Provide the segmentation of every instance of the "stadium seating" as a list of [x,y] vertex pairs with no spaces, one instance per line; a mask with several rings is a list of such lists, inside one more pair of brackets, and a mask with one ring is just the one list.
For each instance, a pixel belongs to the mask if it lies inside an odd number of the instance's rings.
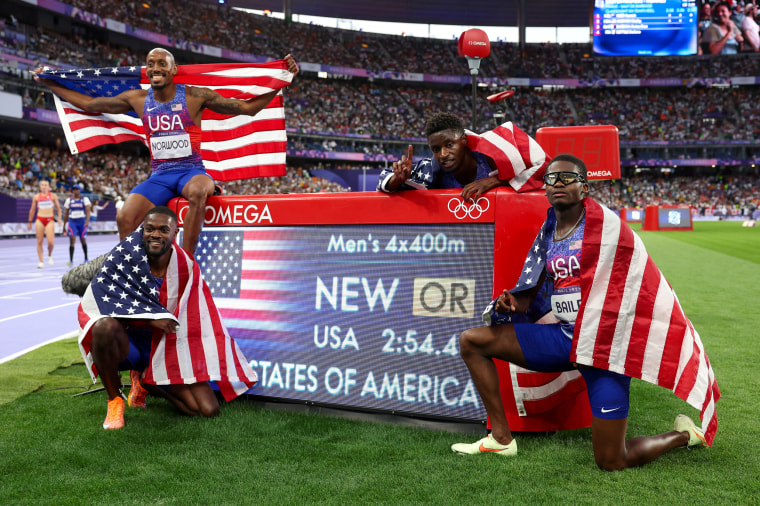
[[[541,127],[580,124],[615,124],[620,130],[622,164],[629,181],[663,179],[672,183],[674,174],[662,175],[658,170],[676,165],[682,173],[709,183],[730,177],[752,187],[757,206],[757,169],[753,168],[760,131],[760,86],[752,84],[731,87],[701,86],[648,86],[642,81],[634,87],[542,86],[517,86],[512,97],[492,105],[485,98],[505,86],[484,87],[478,90],[479,122],[472,128],[481,132],[509,119],[532,135]],[[334,74],[322,78],[305,68],[286,94],[289,166],[287,177],[225,184],[227,192],[262,193],[340,190],[339,184],[309,177],[309,169],[379,168],[400,156],[410,142],[415,145],[415,154],[425,155],[426,147],[422,133],[425,120],[434,111],[448,110],[468,121],[472,107],[469,86],[412,80],[353,77]],[[171,34],[179,63],[211,62],[214,58],[191,50],[196,43],[252,54],[278,57],[291,52],[299,62],[384,73],[392,72],[447,76],[467,74],[465,61],[456,54],[456,41],[382,35],[284,22],[264,16],[243,14],[223,6],[160,1],[145,4],[124,2],[106,3],[93,0],[68,0],[69,4],[85,12],[152,32]],[[624,79],[653,80],[688,76],[717,79],[733,76],[760,76],[760,56],[743,54],[733,57],[593,58],[590,44],[529,44],[522,48],[512,43],[496,42],[481,67],[481,75],[489,79],[510,78],[587,81]],[[36,65],[79,67],[141,64],[147,46],[144,40],[112,37],[104,27],[75,20],[54,26],[45,22],[33,27],[7,15],[0,23],[0,83],[5,91],[20,94],[26,107],[53,110],[52,97],[23,73]],[[53,180],[64,189],[75,182],[86,184],[98,195],[124,194],[149,171],[146,158],[115,149],[72,157],[62,150],[33,144],[47,166],[37,171],[24,159],[30,149],[17,139],[9,138],[4,145],[0,186],[11,192],[33,191],[36,176],[49,177],[52,164]],[[673,196],[671,187],[648,194],[647,198],[682,199],[699,204],[701,195]],[[636,205],[625,197],[625,184],[609,199],[628,205]],[[749,196],[725,195],[730,203],[742,207]],[[648,167],[652,171],[636,176],[637,167]],[[15,181],[2,183],[16,167]],[[710,194],[707,201],[719,205],[721,200]]]

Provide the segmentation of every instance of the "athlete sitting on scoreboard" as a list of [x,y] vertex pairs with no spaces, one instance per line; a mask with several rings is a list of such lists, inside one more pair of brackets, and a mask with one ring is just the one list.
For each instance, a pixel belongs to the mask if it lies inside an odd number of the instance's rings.
[[426,123],[425,132],[433,157],[413,163],[413,146],[409,145],[407,154],[389,168],[384,169],[380,174],[377,189],[384,192],[413,189],[433,189],[462,188],[461,197],[465,199],[476,199],[486,192],[498,186],[511,186],[518,191],[541,188],[541,180],[549,158],[536,141],[509,122],[481,135],[466,131],[460,118],[450,113],[442,112],[433,115]]

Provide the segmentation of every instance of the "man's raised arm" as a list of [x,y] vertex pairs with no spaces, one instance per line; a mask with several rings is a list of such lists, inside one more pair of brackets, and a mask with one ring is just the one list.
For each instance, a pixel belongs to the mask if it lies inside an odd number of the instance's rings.
[[413,147],[410,143],[406,155],[402,155],[401,160],[392,164],[392,172],[386,169],[381,173],[378,186],[378,190],[386,192],[394,191],[398,189],[410,178],[413,167],[412,156],[413,158]]
[[[72,104],[76,107],[88,112],[109,113],[116,114],[125,113],[136,110],[132,105],[131,99],[137,97],[141,92],[141,90],[130,90],[122,93],[114,97],[100,97],[96,98],[88,96],[79,92],[71,90],[53,80],[42,77],[39,74],[43,72],[43,68],[39,67],[33,71],[35,81],[45,85],[54,93],[64,100]],[[143,111],[136,111],[140,116]]]

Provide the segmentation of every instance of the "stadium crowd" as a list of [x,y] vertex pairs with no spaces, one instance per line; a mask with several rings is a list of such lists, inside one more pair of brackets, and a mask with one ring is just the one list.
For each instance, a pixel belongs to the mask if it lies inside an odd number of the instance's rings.
[[[455,35],[449,40],[383,35],[296,23],[288,24],[279,19],[235,11],[228,5],[217,5],[200,2],[180,2],[173,0],[157,0],[149,3],[131,2],[106,3],[93,0],[67,0],[67,4],[98,15],[158,33],[172,34],[173,39],[190,44],[206,44],[258,55],[277,55],[291,53],[298,56],[300,61],[366,69],[372,71],[388,71],[451,75],[461,75],[466,69],[457,53]],[[615,79],[626,78],[687,78],[720,77],[728,75],[759,75],[760,60],[748,54],[718,58],[593,58],[591,44],[533,44],[520,47],[514,43],[499,41],[492,44],[492,54],[482,62],[484,75],[541,78]],[[89,48],[81,53],[102,53],[88,39],[82,46]],[[64,52],[58,55],[59,62],[72,65],[71,55]],[[91,58],[89,66],[102,65],[103,57]],[[113,52],[112,56],[126,62],[131,57]]]
[[[479,89],[479,120],[474,129],[481,132],[509,119],[533,136],[540,127],[598,123],[618,125],[622,142],[668,141],[672,143],[741,141],[748,144],[760,142],[760,88],[748,85],[731,87],[517,88],[514,96],[493,106],[484,99],[496,89]],[[144,4],[137,2],[104,3],[93,0],[68,0],[69,5],[157,33],[168,33],[179,45],[207,44],[259,55],[295,54],[299,61],[383,71],[460,75],[467,71],[463,59],[457,56],[456,41],[374,34],[295,23],[232,11],[229,7],[196,2],[190,10],[185,2],[162,0]],[[420,83],[365,79],[319,79],[304,71],[287,91],[286,107],[290,148],[322,152],[337,151],[399,155],[408,141],[424,147],[422,133],[425,121],[435,111],[448,111],[468,120],[472,106],[469,87],[433,87]],[[597,79],[748,76],[760,75],[760,58],[747,54],[721,58],[699,57],[645,58],[593,58],[590,44],[529,44],[524,46],[500,41],[492,45],[492,54],[482,62],[482,75],[539,78]],[[40,85],[12,78],[20,74],[3,55],[14,55],[47,65],[75,67],[142,65],[145,52],[107,42],[84,25],[73,24],[70,33],[19,23],[12,15],[0,23],[0,70],[0,84],[8,91],[20,93],[26,106],[53,108],[51,97]],[[0,189],[21,194],[36,191],[36,178],[45,177],[64,189],[77,182],[87,191],[110,198],[125,194],[150,171],[145,157],[101,150],[73,157],[64,151],[40,145],[30,148],[4,142]],[[624,182],[621,192],[612,187],[604,190],[613,206],[644,204],[639,195],[660,203],[687,201],[696,204],[742,206],[757,199],[757,183],[749,176],[708,191],[709,186],[719,184],[712,178],[701,178],[698,194],[674,177],[637,186],[639,178]],[[289,167],[287,176],[224,184],[227,193],[255,194],[345,190],[335,183],[309,176],[309,169],[321,162],[316,160]],[[722,153],[713,146],[708,156],[704,150],[684,151],[679,157],[717,157]],[[189,51],[182,52],[182,62],[197,63],[199,56]],[[331,166],[350,168],[359,164],[336,162]],[[639,148],[637,156],[657,155]],[[623,150],[631,158],[632,149]]]
[[[75,183],[80,185],[84,194],[93,194],[95,199],[113,200],[119,197],[125,197],[129,190],[147,177],[150,167],[146,157],[102,150],[90,151],[73,157],[66,149],[6,142],[0,143],[0,192],[19,197],[31,197],[37,192],[40,179],[49,179],[52,188],[63,199]],[[760,207],[760,179],[755,176],[725,176],[696,177],[667,176],[642,173],[636,176],[623,178],[620,183],[614,185],[607,182],[593,182],[592,194],[599,200],[614,209],[625,207],[641,207],[654,204],[681,204],[708,210],[709,214],[725,207],[728,211],[748,216],[752,210]],[[313,165],[289,166],[285,176],[260,178],[220,183],[226,194],[247,195],[330,192],[350,191],[348,189],[323,178],[310,176],[309,169],[317,166]]]
[[[496,125],[494,115],[499,111],[529,134],[541,127],[580,124],[611,123],[619,126],[621,141],[645,141],[664,140],[680,142],[700,140],[760,140],[760,89],[756,86],[724,88],[693,86],[695,87],[567,88],[556,90],[540,88],[518,88],[514,96],[493,106],[484,98],[496,90],[484,89],[479,90],[479,120],[474,130],[483,131]],[[305,74],[299,77],[287,94],[288,125],[294,132],[308,134],[364,134],[379,138],[401,139],[419,137],[426,119],[432,112],[445,110],[469,119],[472,107],[470,93],[460,88],[434,89],[419,85],[382,81],[331,79],[316,79]],[[6,26],[0,47],[0,53],[22,53],[44,64],[54,56],[70,65],[86,67],[141,64],[144,56],[126,48],[95,42],[80,34],[65,36],[49,30],[27,28],[23,44],[18,32]],[[4,82],[8,91],[16,91],[23,96],[25,105],[53,109],[52,97],[42,88],[18,80],[15,85]],[[535,56],[533,65],[553,61],[561,45],[537,45],[530,50]]]

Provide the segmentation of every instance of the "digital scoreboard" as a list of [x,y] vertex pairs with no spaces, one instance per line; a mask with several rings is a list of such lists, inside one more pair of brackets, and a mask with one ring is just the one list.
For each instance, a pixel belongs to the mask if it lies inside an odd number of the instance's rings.
[[239,229],[205,228],[195,254],[227,327],[258,374],[259,382],[249,393],[272,397],[310,400],[315,402],[470,419],[485,419],[485,412],[459,354],[458,334],[481,324],[481,313],[492,293],[493,224],[480,224],[463,227],[443,223],[432,230],[425,225],[331,226],[303,226]]
[[628,223],[642,223],[644,220],[644,210],[640,208],[621,208],[621,219]]
[[642,230],[652,231],[657,230],[684,231],[693,231],[692,210],[690,207],[682,205],[648,205],[646,208]]
[[697,27],[698,17],[698,9],[696,0],[657,0],[645,1],[595,0],[592,22],[593,50],[595,55],[610,56],[656,56],[693,55],[697,53],[698,33]]
[[658,211],[659,229],[692,229],[693,227],[691,219],[691,209],[688,207],[659,207]]
[[[486,412],[459,352],[459,335],[466,329],[483,325],[481,313],[495,295],[515,284],[525,257],[549,207],[542,191],[521,195],[501,187],[474,201],[462,202],[458,191],[408,191],[395,194],[369,193],[211,197],[207,204],[205,224],[194,254],[228,330],[258,375],[260,381],[247,393],[264,398],[386,413],[465,421],[485,421]],[[533,398],[513,385],[516,375],[505,362],[497,361],[508,420],[514,430],[554,430],[589,426],[586,393],[558,400],[540,413],[528,413]],[[171,202],[182,224],[188,206],[185,200],[175,200]]]

